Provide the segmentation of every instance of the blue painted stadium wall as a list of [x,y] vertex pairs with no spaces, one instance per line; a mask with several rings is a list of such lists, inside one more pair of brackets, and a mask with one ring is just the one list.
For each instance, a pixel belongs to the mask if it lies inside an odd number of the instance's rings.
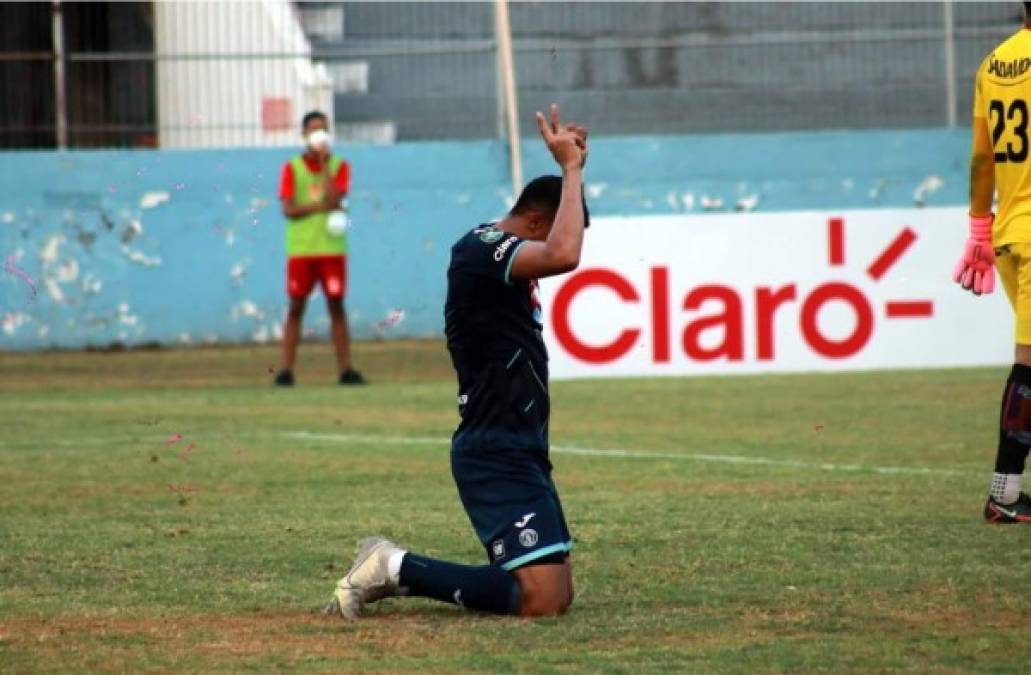
[[[282,223],[276,196],[280,167],[289,155],[285,150],[254,150],[0,153],[0,345],[0,349],[76,348],[111,344],[233,342],[276,339],[285,305]],[[962,204],[965,200],[968,131],[946,130],[799,133],[755,135],[604,138],[593,141],[587,184],[592,213],[602,215],[749,209],[760,211]],[[355,146],[343,151],[353,164],[351,254],[348,304],[353,332],[360,338],[440,335],[448,248],[464,229],[504,213],[511,197],[505,145],[495,141]],[[543,149],[528,141],[525,150],[527,176],[552,171]],[[329,326],[320,296],[314,296],[305,325],[322,336]],[[403,322],[383,329],[376,326],[394,308],[406,311]],[[21,271],[36,283],[34,296]]]

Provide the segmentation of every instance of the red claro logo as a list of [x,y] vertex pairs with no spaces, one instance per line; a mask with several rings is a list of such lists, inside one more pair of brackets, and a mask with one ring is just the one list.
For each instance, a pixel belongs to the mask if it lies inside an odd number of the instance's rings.
[[[772,361],[775,357],[774,325],[777,310],[790,303],[800,302],[799,329],[802,337],[812,352],[829,359],[846,359],[859,353],[870,342],[875,323],[873,303],[860,288],[845,282],[833,281],[814,287],[803,296],[795,283],[777,287],[757,287],[754,292],[757,356],[758,361]],[[613,269],[589,268],[571,275],[558,290],[553,301],[551,321],[557,341],[570,355],[584,362],[601,365],[619,360],[636,346],[642,334],[641,328],[625,328],[613,341],[602,345],[588,344],[575,333],[570,323],[570,307],[579,293],[591,287],[603,287],[613,292],[622,303],[640,303],[642,293],[625,277]],[[740,361],[745,359],[743,298],[734,288],[720,284],[707,284],[688,289],[680,305],[686,312],[696,311],[707,301],[720,301],[724,309],[722,313],[696,318],[688,322],[680,337],[683,353],[691,360],[702,362],[717,360]],[[670,292],[669,267],[657,266],[650,269],[649,302],[652,341],[651,358],[656,363],[671,362]],[[867,274],[875,283],[885,275],[916,241],[917,234],[906,226],[866,269]],[[843,302],[854,314],[854,327],[849,335],[835,339],[822,334],[817,319],[822,309],[829,302]],[[933,302],[929,300],[896,300],[884,302],[885,315],[888,319],[933,317]],[[828,222],[828,264],[833,268],[845,264],[844,220],[832,217]],[[702,333],[717,327],[723,328],[723,339],[719,344],[702,345]]]

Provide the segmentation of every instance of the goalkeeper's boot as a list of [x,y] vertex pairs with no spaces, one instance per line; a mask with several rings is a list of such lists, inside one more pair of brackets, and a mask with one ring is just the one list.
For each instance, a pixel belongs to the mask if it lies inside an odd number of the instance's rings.
[[294,375],[291,370],[284,369],[277,374],[274,380],[274,385],[282,387],[292,387],[295,383]]
[[1031,523],[1031,498],[1027,493],[1021,492],[1017,501],[1011,504],[1002,504],[989,496],[984,508],[984,517],[989,523],[1005,524],[1025,522]]
[[392,579],[388,571],[390,556],[402,550],[387,539],[380,537],[371,537],[361,541],[354,563],[347,575],[338,581],[333,600],[326,609],[327,613],[337,613],[345,618],[354,619],[359,617],[364,606],[382,599],[400,594],[397,579]]

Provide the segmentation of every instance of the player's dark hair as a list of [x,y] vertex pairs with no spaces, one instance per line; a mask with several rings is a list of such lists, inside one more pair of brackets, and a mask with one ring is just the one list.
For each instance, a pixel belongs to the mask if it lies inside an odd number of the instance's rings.
[[[544,175],[533,179],[524,187],[511,210],[511,214],[516,215],[532,211],[542,211],[554,216],[557,212],[561,200],[563,179],[559,176],[551,175]],[[582,203],[585,227],[589,227],[589,212],[584,195]]]
[[318,119],[328,122],[328,118],[326,114],[318,110],[312,110],[305,114],[302,120],[302,130],[307,128],[308,124],[313,120]]

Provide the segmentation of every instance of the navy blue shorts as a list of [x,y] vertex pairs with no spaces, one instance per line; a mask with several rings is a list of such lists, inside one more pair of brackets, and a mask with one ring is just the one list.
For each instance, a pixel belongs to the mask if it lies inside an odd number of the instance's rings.
[[530,453],[478,451],[452,451],[451,456],[452,471],[462,503],[492,564],[510,571],[549,556],[568,553],[573,546],[557,491],[551,477],[551,467],[546,457]]

